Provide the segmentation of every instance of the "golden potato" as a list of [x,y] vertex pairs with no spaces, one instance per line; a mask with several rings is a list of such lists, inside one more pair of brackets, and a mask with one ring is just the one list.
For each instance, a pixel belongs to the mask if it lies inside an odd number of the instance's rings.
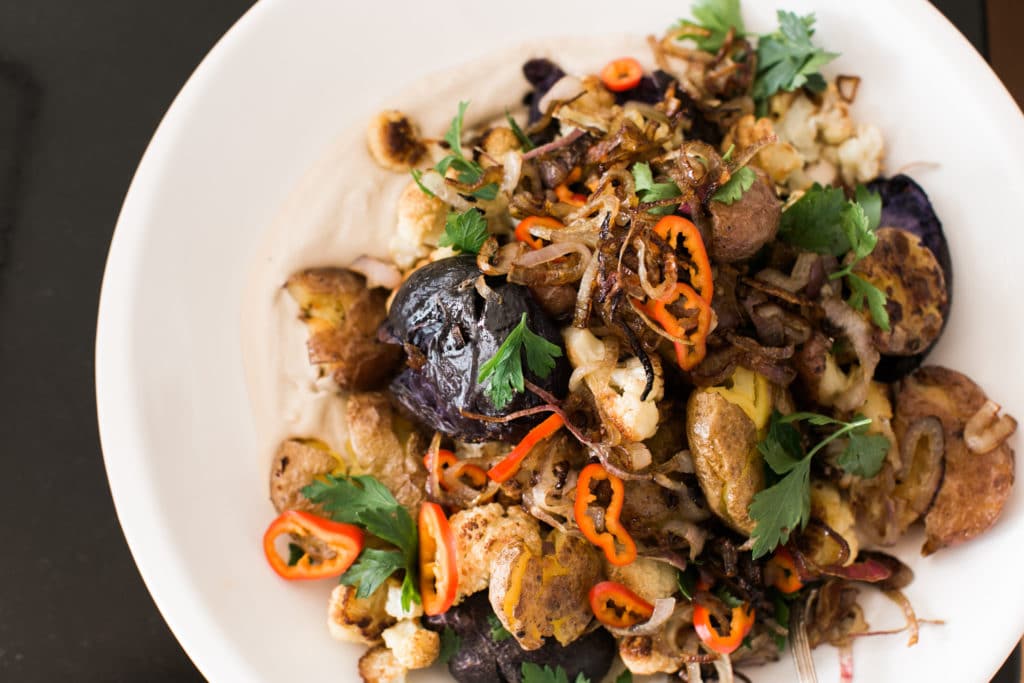
[[690,397],[687,407],[687,434],[697,476],[712,511],[730,526],[740,532],[749,535],[756,525],[749,515],[748,508],[755,494],[764,488],[765,481],[762,458],[757,450],[758,435],[755,424],[742,408],[725,399],[721,394],[708,390],[697,390]]

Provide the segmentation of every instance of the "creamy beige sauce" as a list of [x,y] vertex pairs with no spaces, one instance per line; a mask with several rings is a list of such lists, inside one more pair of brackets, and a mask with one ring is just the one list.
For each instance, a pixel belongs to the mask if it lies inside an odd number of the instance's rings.
[[[344,131],[322,158],[310,169],[285,202],[258,249],[244,292],[241,323],[243,360],[262,462],[268,467],[276,446],[288,437],[316,437],[341,450],[347,440],[344,416],[344,402],[331,381],[319,378],[307,359],[305,326],[298,320],[299,309],[282,286],[290,275],[304,268],[348,265],[364,254],[389,260],[388,244],[395,230],[397,197],[410,181],[409,175],[382,170],[373,160],[366,147],[364,126]],[[424,136],[440,138],[445,132],[460,100],[472,101],[465,120],[466,129],[503,117],[506,106],[522,121],[521,97],[530,87],[521,74],[521,64],[531,57],[549,57],[570,74],[596,73],[610,59],[631,54],[650,69],[650,50],[641,36],[551,39],[525,44],[427,77],[378,107],[400,109],[417,122]]]

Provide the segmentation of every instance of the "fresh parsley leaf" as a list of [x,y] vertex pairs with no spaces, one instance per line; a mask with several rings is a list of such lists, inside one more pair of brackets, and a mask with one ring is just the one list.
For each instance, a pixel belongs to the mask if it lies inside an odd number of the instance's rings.
[[442,632],[438,660],[442,665],[446,665],[453,656],[458,653],[461,646],[461,638],[451,627],[446,626]]
[[408,610],[413,602],[421,602],[415,582],[416,570],[418,562],[416,525],[407,509],[398,503],[389,490],[373,476],[363,475],[350,477],[327,475],[302,489],[303,495],[312,502],[321,504],[325,512],[335,521],[360,525],[369,533],[397,547],[397,551],[364,548],[357,561],[342,577],[342,582],[348,585],[359,585],[359,593],[366,597],[396,570],[404,568],[405,574],[402,587],[402,608]]
[[[790,618],[790,608],[787,602],[783,599],[781,595],[777,594],[773,596],[774,612],[774,617],[777,623],[788,631]],[[786,641],[786,636],[781,634],[776,633],[772,635],[780,652],[785,649]]]
[[681,594],[688,600],[692,600],[696,592],[697,575],[692,566],[688,566],[685,570],[678,573],[677,582]]
[[766,436],[758,445],[758,450],[775,473],[782,475],[793,469],[803,457],[803,453],[799,431],[788,422],[784,421],[779,411],[773,411],[770,419],[768,432]]
[[302,548],[294,543],[289,543],[288,545],[289,553],[288,566],[295,566],[302,558],[306,553]]
[[527,325],[526,313],[524,312],[518,325],[510,332],[493,357],[481,366],[477,380],[481,384],[489,380],[487,392],[490,399],[496,408],[501,409],[511,401],[514,393],[524,391],[525,387],[522,365],[522,352],[525,351],[527,364],[530,370],[541,378],[546,378],[555,366],[555,359],[562,356],[562,348],[531,331]]
[[851,294],[847,301],[849,305],[858,310],[863,310],[865,300],[866,300],[872,319],[876,326],[885,331],[890,331],[890,320],[886,305],[887,298],[885,294],[871,283],[852,272],[847,274],[847,283],[851,290]]
[[444,247],[449,246],[458,251],[465,253],[478,253],[488,236],[487,222],[483,214],[474,207],[462,213],[449,212],[446,221],[445,231],[441,236],[438,242],[439,246]]
[[395,571],[405,567],[405,562],[401,552],[393,550],[382,550],[370,548],[365,548],[357,560],[340,578],[340,584],[357,587],[356,598],[366,598],[373,594]]
[[614,683],[632,683],[633,681],[632,674],[630,670],[626,669],[616,678]]
[[488,615],[489,631],[491,639],[495,642],[501,642],[512,637],[512,635],[502,624],[496,615],[492,613]]
[[783,212],[780,222],[779,231],[780,239],[799,248],[821,254],[829,254],[840,257],[850,250],[851,246],[842,225],[842,214],[848,204],[842,189],[834,187],[824,187],[816,183],[794,203]]
[[[457,114],[452,120],[444,138],[452,152],[439,161],[435,168],[444,177],[449,168],[454,168],[458,173],[458,181],[465,184],[475,184],[483,175],[483,169],[474,161],[465,157],[461,142],[464,117],[470,101],[460,101]],[[491,183],[471,193],[475,197],[486,200],[492,200],[497,196],[498,188],[497,184]]]
[[794,13],[779,10],[777,14],[780,30],[759,38],[757,50],[757,72],[752,94],[759,106],[760,112],[765,109],[768,98],[780,91],[791,91],[804,87],[820,92],[825,89],[826,83],[819,70],[839,55],[814,46],[811,41],[815,19],[813,14],[801,17]]
[[718,189],[712,197],[712,200],[729,205],[739,200],[746,191],[751,188],[756,179],[755,171],[745,166],[734,171],[728,181]]
[[714,593],[727,607],[732,608],[739,607],[745,604],[743,600],[735,596],[728,590],[726,586],[723,585]]
[[816,184],[783,213],[778,234],[782,240],[806,250],[839,256],[852,252],[853,256],[843,268],[830,275],[830,279],[845,278],[851,293],[847,303],[861,311],[867,302],[874,324],[887,332],[890,327],[885,294],[871,283],[853,272],[854,266],[872,252],[877,243],[877,230],[881,215],[881,200],[879,195],[860,186],[856,190],[857,201],[847,201],[841,189]]
[[[681,192],[674,182],[658,183],[654,182],[652,171],[648,163],[644,162],[638,162],[631,168],[634,179],[635,188],[639,197],[642,202],[652,202],[680,196]],[[654,207],[648,211],[656,215],[666,215],[674,213],[678,209],[676,205]]]
[[715,53],[720,49],[730,28],[735,28],[736,35],[743,35],[745,30],[740,10],[740,0],[700,0],[691,7],[691,12],[696,21],[680,20],[677,25],[687,28],[694,28],[706,31],[707,35],[695,36],[684,36],[693,39],[700,50]]
[[410,172],[413,179],[423,193],[430,197],[436,197],[436,195],[428,188],[423,184],[422,179],[423,171],[418,169],[412,169]]
[[837,464],[845,471],[864,478],[871,478],[877,475],[881,469],[890,447],[889,439],[881,434],[868,434],[865,427],[860,430],[851,433],[846,447],[837,460]]
[[[848,437],[847,443],[837,461],[843,469],[860,476],[874,476],[880,468],[889,447],[889,440],[882,435],[866,434],[872,420],[862,415],[855,415],[853,421],[847,422],[815,413],[803,412],[782,416],[777,411],[773,411],[766,435],[758,445],[758,449],[771,469],[782,478],[772,486],[756,493],[748,509],[749,515],[755,522],[752,553],[754,560],[771,552],[779,545],[787,542],[792,532],[806,525],[810,514],[810,465],[812,457],[837,438]],[[824,438],[805,454],[797,430],[791,425],[804,420],[816,426],[837,426],[836,430]]]
[[511,130],[519,141],[523,151],[528,151],[534,149],[535,145],[520,127],[519,125],[512,116],[506,107],[505,116]]
[[796,463],[783,478],[774,485],[758,492],[749,506],[749,515],[756,523],[752,537],[754,541],[752,553],[755,560],[771,552],[779,545],[788,541],[791,532],[804,525],[809,518],[810,510],[810,490],[809,481],[810,459],[806,458]]
[[[547,665],[543,666],[530,662],[523,662],[521,667],[522,679],[522,683],[569,683],[568,676],[565,670],[559,666],[554,669]],[[573,683],[590,683],[589,679],[581,673],[575,678]]]
[[443,138],[448,144],[450,148],[456,156],[463,157],[461,142],[464,117],[466,111],[470,103],[469,101],[460,101],[458,105],[458,113],[452,120],[448,130]]
[[316,479],[302,490],[303,495],[312,502],[322,504],[326,513],[335,521],[356,524],[360,524],[360,514],[366,511],[381,508],[387,509],[400,506],[388,489],[374,477],[365,475],[351,477],[328,475],[322,479]]
[[868,219],[868,229],[872,231],[877,230],[881,222],[881,218],[882,202],[880,193],[869,190],[865,185],[857,185],[855,192],[855,197],[856,203],[862,207]]

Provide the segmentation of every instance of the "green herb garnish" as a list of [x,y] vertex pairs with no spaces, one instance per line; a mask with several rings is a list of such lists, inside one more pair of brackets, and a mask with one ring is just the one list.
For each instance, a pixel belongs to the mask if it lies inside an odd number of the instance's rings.
[[506,107],[505,116],[509,126],[520,143],[523,151],[528,151],[534,149],[535,145],[520,127]]
[[840,188],[824,187],[816,183],[782,214],[778,236],[784,241],[805,250],[839,257],[852,251],[854,257],[840,270],[830,275],[830,280],[845,277],[851,292],[848,302],[854,309],[863,310],[866,301],[874,322],[879,328],[888,331],[890,327],[885,294],[871,283],[852,272],[853,267],[872,252],[877,242],[876,231],[880,223],[881,209],[881,196],[860,185],[856,190],[856,200],[848,201]]
[[[449,147],[450,153],[441,159],[434,168],[444,178],[449,168],[454,168],[457,172],[457,178],[460,183],[471,185],[479,181],[484,173],[483,168],[476,162],[465,157],[461,143],[464,115],[469,105],[469,101],[461,101],[459,105],[457,115],[453,118],[444,138]],[[495,183],[490,183],[472,192],[472,196],[484,200],[492,200],[496,198],[499,186]],[[422,171],[415,169],[411,171],[412,176],[422,191],[430,196],[436,196],[421,181]]]
[[415,583],[416,569],[418,561],[416,524],[406,508],[399,504],[389,490],[373,476],[363,475],[351,477],[328,475],[323,479],[318,479],[301,490],[303,495],[311,501],[322,505],[325,512],[335,521],[360,525],[369,533],[395,546],[399,550],[364,549],[357,560],[340,578],[341,584],[358,586],[357,597],[367,597],[373,593],[397,570],[404,570],[401,599],[403,610],[409,610],[413,602],[419,603],[421,599]]
[[691,12],[696,21],[686,20],[679,20],[677,26],[689,29],[695,29],[694,34],[682,36],[681,39],[692,39],[700,50],[715,53],[720,49],[730,28],[734,28],[737,35],[741,37],[744,33],[744,26],[741,15],[739,0],[700,0],[692,5]]
[[[532,662],[524,662],[521,667],[522,679],[522,683],[570,683],[568,677],[567,673],[563,668],[559,666],[554,669],[547,665],[542,667]],[[581,672],[572,683],[590,683],[589,679]]]
[[525,351],[527,364],[530,370],[541,378],[547,378],[555,364],[555,359],[562,356],[561,348],[531,331],[528,325],[525,311],[518,325],[510,332],[493,357],[481,366],[477,380],[481,384],[490,380],[487,392],[490,399],[496,408],[502,409],[510,402],[515,393],[525,391],[525,382],[522,366],[522,352]]
[[487,222],[483,214],[474,207],[462,213],[449,212],[446,219],[445,231],[438,241],[438,245],[442,247],[449,246],[458,251],[465,253],[478,253],[488,236]]
[[[642,202],[652,202],[681,196],[681,192],[674,182],[658,183],[654,182],[652,171],[648,163],[644,162],[638,162],[632,167],[635,189]],[[674,213],[678,209],[676,205],[653,207],[649,212],[656,215],[666,215]]]
[[461,646],[461,638],[451,627],[446,626],[441,634],[438,660],[442,665],[446,665],[449,661],[459,650]]
[[751,188],[756,179],[756,175],[754,171],[748,167],[743,166],[732,173],[728,181],[718,189],[712,197],[712,200],[720,202],[727,205],[730,205],[741,198],[744,193]]
[[[813,456],[834,440],[847,436],[847,444],[836,461],[839,466],[852,474],[867,478],[875,476],[880,469],[890,446],[888,439],[882,435],[866,433],[872,419],[857,414],[852,421],[846,422],[815,413],[802,412],[784,416],[775,411],[771,417],[767,435],[758,445],[758,449],[773,472],[782,477],[774,485],[757,493],[749,507],[750,518],[757,522],[753,533],[753,558],[758,559],[788,541],[791,532],[806,525],[810,515],[810,466]],[[836,430],[804,454],[799,433],[793,424],[800,421],[806,421],[815,426],[837,426]]]
[[492,613],[488,615],[489,631],[491,639],[495,642],[501,642],[512,637],[512,634],[505,628],[496,615]]
[[757,72],[752,95],[758,103],[759,115],[763,115],[770,97],[779,91],[791,91],[804,87],[816,92],[824,91],[827,84],[820,72],[821,67],[835,59],[839,55],[814,46],[811,41],[814,31],[815,16],[811,14],[801,17],[794,13],[779,10],[777,14],[780,29],[772,34],[760,36],[757,48]]

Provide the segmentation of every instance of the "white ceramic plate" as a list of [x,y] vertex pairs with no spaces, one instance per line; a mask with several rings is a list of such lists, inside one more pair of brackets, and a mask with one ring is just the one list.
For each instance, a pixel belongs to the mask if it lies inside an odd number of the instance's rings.
[[[304,586],[282,583],[266,566],[258,540],[273,512],[267,500],[266,464],[258,457],[239,351],[241,290],[258,240],[291,188],[346,126],[362,127],[378,101],[425,74],[527,39],[556,34],[658,33],[684,10],[687,2],[660,0],[626,12],[621,0],[590,0],[585,11],[571,3],[525,0],[509,5],[478,2],[352,3],[333,0],[264,0],[245,16],[210,53],[171,107],[138,168],[118,222],[104,281],[97,336],[97,396],[106,467],[121,523],[143,577],[168,623],[203,673],[212,681],[354,680],[358,648],[333,642],[325,629],[325,601],[332,582]],[[953,317],[932,359],[968,373],[1011,413],[1024,418],[1024,369],[1018,276],[1024,241],[1019,230],[1019,194],[1024,182],[1024,120],[1004,88],[966,41],[924,0],[858,2],[785,0],[781,8],[818,13],[820,44],[844,52],[834,70],[864,76],[855,115],[882,127],[889,147],[888,170],[919,161],[939,162],[940,168],[913,173],[930,194],[949,236],[956,272]],[[1018,571],[1024,534],[1024,494],[1019,486],[998,525],[980,540],[920,561],[915,541],[900,548],[918,574],[908,592],[921,617],[946,619],[946,626],[925,626],[918,646],[906,649],[903,636],[856,642],[857,681],[987,681],[1024,630],[1024,586]],[[774,3],[746,1],[743,13],[754,30],[773,25]],[[868,619],[879,629],[902,622],[885,600],[867,599]],[[793,680],[789,659],[750,673],[759,681]],[[837,680],[836,653],[826,646],[815,652],[821,680]],[[445,680],[440,671],[415,680]]]

